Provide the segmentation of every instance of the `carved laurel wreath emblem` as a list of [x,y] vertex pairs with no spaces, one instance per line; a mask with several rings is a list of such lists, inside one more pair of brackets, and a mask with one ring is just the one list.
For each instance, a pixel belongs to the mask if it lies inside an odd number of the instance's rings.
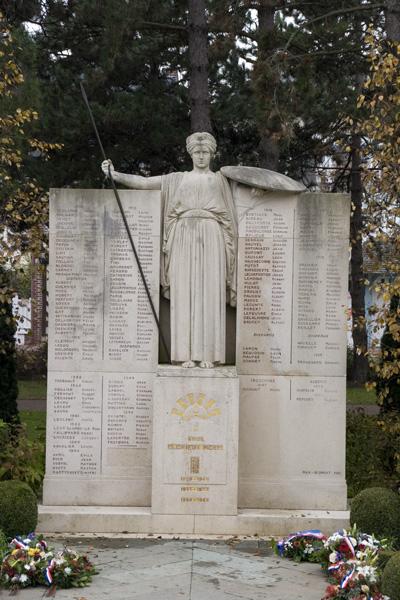
[[221,410],[218,406],[216,401],[212,399],[207,400],[205,393],[200,393],[196,394],[192,393],[188,393],[185,397],[177,399],[175,406],[171,411],[171,415],[177,416],[186,421],[190,421],[194,419],[201,419],[206,420],[221,414]]

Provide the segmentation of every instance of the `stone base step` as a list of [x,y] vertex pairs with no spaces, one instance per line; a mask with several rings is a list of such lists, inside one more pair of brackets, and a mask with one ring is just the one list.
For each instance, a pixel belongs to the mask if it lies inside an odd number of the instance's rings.
[[170,515],[152,514],[151,509],[146,507],[50,506],[40,506],[37,532],[45,534],[70,533],[89,534],[94,533],[99,534],[152,534],[156,535],[171,534],[178,535],[188,534],[201,537],[209,535],[283,536],[293,532],[308,529],[319,529],[328,534],[349,525],[349,511],[289,510],[273,510],[251,509],[239,510],[238,515],[232,516],[188,515]]

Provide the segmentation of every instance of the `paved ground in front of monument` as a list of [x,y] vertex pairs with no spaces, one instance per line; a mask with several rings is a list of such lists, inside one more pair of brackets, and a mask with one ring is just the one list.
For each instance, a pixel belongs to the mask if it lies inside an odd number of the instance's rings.
[[[266,541],[250,539],[214,540],[190,540],[134,539],[130,538],[118,539],[97,537],[84,540],[74,537],[64,541],[67,545],[87,554],[98,568],[99,574],[94,577],[92,585],[86,588],[56,591],[56,600],[178,600],[319,600],[323,597],[327,583],[319,565],[306,563],[298,564],[277,558]],[[45,589],[23,589],[18,595],[19,600],[38,600],[44,597]]]

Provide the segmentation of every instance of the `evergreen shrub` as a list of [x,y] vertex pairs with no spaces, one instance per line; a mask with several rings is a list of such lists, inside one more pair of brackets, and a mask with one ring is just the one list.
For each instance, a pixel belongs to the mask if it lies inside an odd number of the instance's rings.
[[12,538],[18,535],[25,536],[34,531],[36,527],[38,518],[38,505],[36,496],[30,487],[25,483],[18,481],[4,481],[0,482],[0,528],[6,536]]
[[386,418],[373,415],[368,415],[360,411],[347,413],[346,440],[346,474],[349,498],[352,498],[367,487],[395,487],[399,477],[397,470],[396,452],[400,452],[400,438],[398,434],[396,443],[395,434],[390,433],[383,427]]
[[395,538],[398,542],[400,539],[400,496],[395,492],[386,488],[376,487],[374,488],[368,488],[359,493],[351,502],[350,521],[352,525],[356,524],[358,529],[366,533],[375,535],[382,538]]
[[388,562],[384,570],[382,580],[382,590],[385,595],[389,596],[390,600],[400,600],[400,552],[397,552]]

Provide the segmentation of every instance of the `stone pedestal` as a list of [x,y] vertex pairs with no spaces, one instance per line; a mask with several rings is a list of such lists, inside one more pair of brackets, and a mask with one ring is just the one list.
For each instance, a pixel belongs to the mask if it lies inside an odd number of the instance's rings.
[[185,369],[180,367],[167,366],[159,367],[154,387],[152,504],[152,514],[237,515],[238,469],[239,381],[234,367],[223,367],[212,369]]

